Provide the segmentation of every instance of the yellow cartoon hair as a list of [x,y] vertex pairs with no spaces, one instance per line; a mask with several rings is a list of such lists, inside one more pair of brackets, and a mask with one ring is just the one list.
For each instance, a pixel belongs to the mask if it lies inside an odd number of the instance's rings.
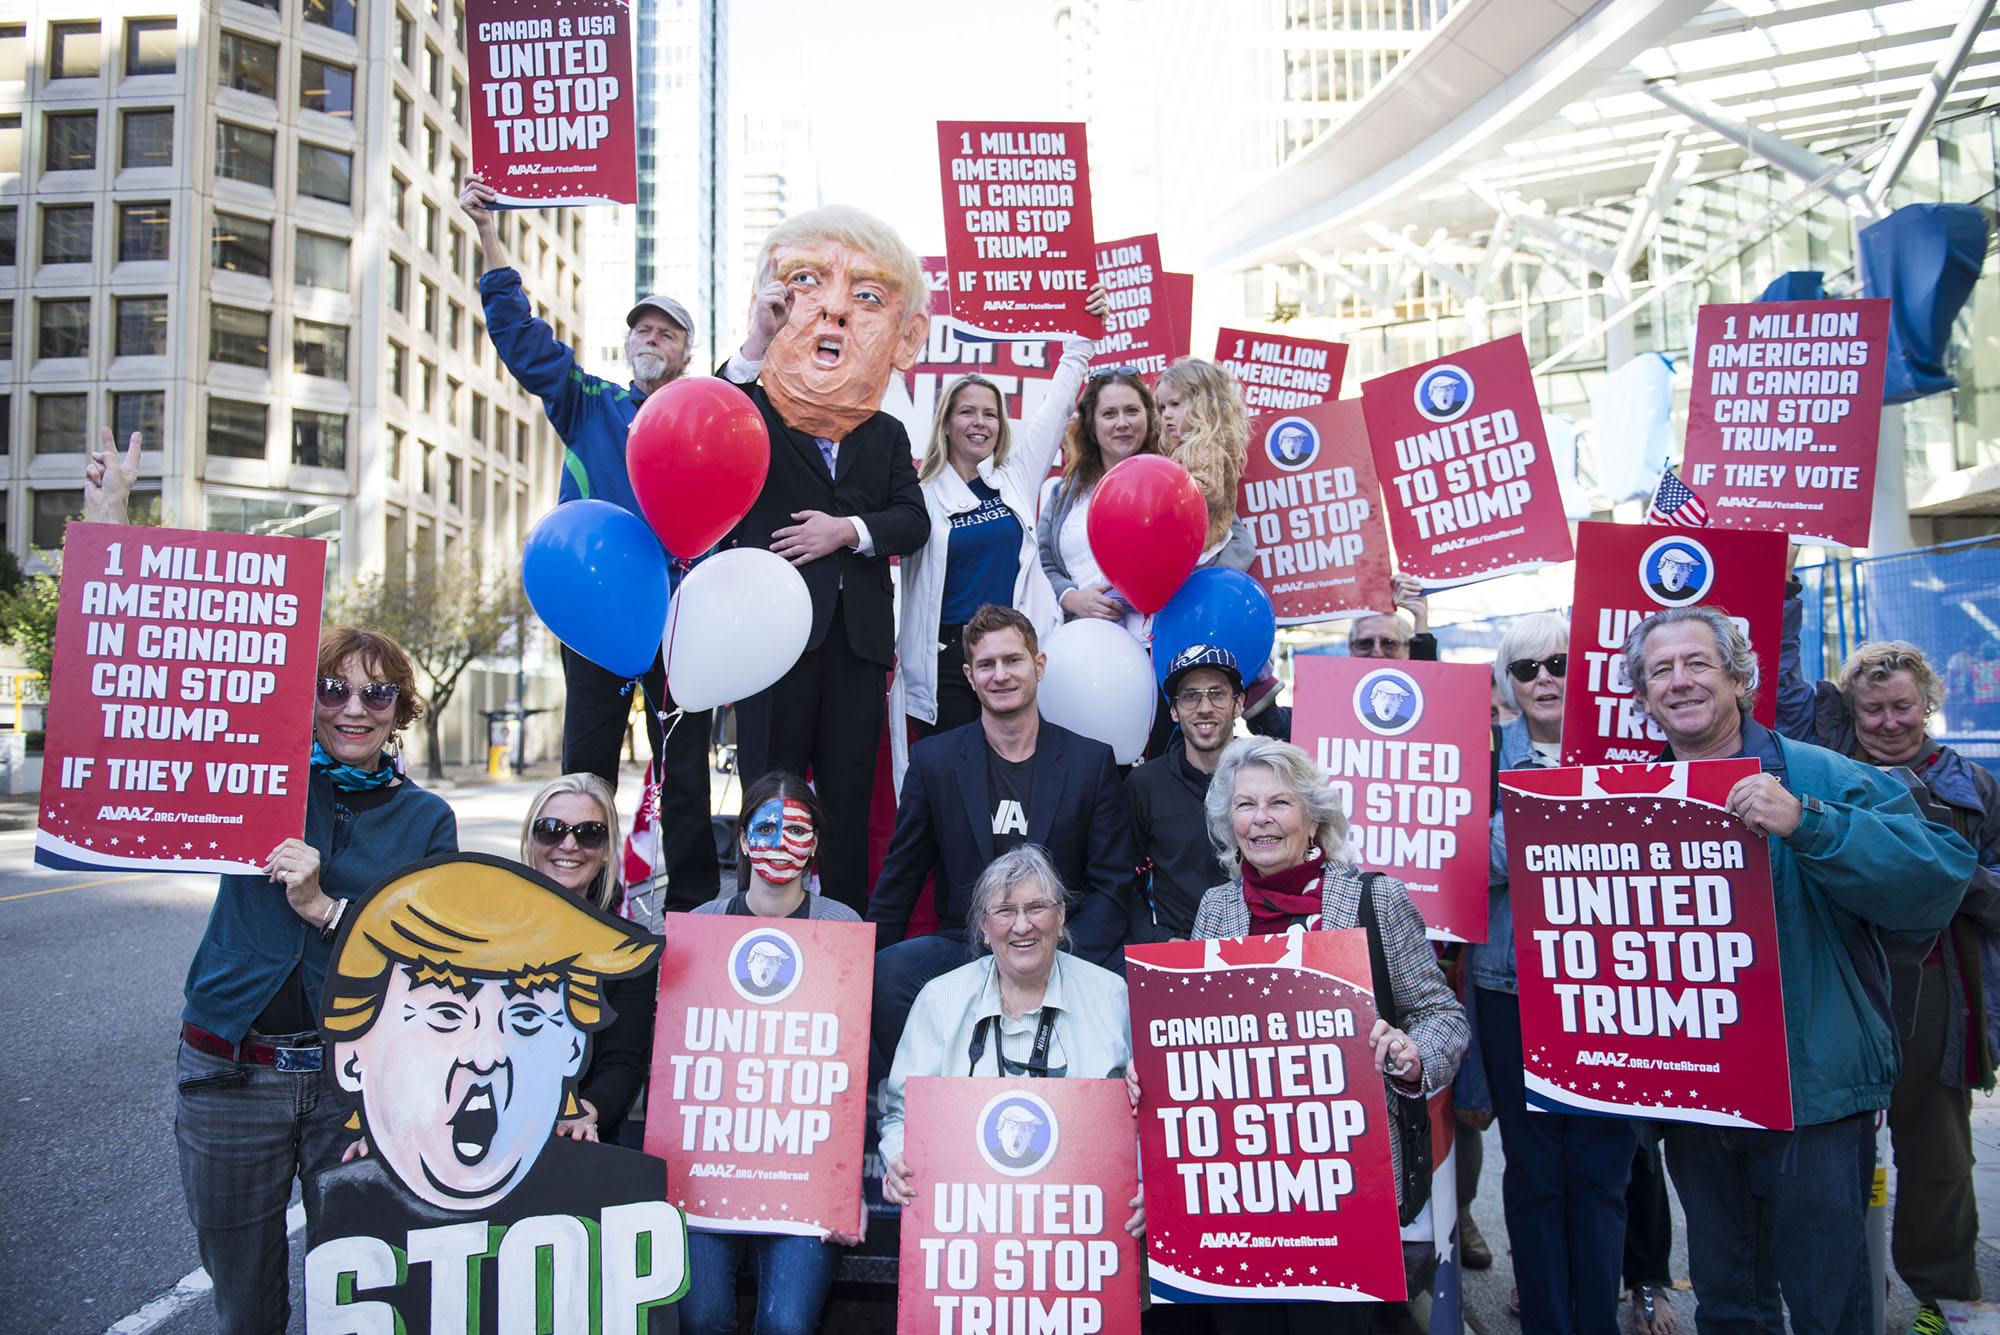
[[357,1039],[371,1027],[395,966],[410,968],[413,979],[463,989],[475,980],[502,979],[521,989],[564,985],[567,1012],[578,1029],[594,1030],[604,1022],[602,983],[641,972],[653,962],[661,946],[640,931],[592,910],[551,882],[505,860],[462,854],[421,864],[372,891],[343,928],[328,974],[323,1030],[337,1039]]

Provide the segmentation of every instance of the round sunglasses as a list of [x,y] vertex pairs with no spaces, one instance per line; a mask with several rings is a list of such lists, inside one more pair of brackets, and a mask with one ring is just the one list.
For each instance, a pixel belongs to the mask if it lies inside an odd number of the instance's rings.
[[1521,659],[1511,661],[1507,666],[1508,673],[1519,683],[1525,684],[1533,682],[1541,669],[1545,666],[1551,678],[1562,679],[1566,675],[1567,653],[1558,653],[1541,660]]
[[[400,693],[399,685],[390,682],[370,681],[359,687],[361,702],[372,713],[384,713],[395,707]],[[343,678],[323,677],[318,680],[316,694],[319,706],[331,710],[343,708],[355,689]]]
[[535,820],[530,827],[531,837],[543,847],[553,848],[559,846],[565,838],[573,835],[578,848],[586,850],[602,849],[608,841],[608,826],[603,821],[586,821],[572,824],[553,817],[543,816]]

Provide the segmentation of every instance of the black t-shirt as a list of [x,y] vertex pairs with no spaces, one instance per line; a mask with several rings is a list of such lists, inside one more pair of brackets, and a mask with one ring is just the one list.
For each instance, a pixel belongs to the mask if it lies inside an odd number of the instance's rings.
[[993,851],[997,857],[1028,841],[1028,818],[1026,809],[1032,785],[1034,756],[1018,762],[1004,760],[989,744],[987,751],[989,802]]

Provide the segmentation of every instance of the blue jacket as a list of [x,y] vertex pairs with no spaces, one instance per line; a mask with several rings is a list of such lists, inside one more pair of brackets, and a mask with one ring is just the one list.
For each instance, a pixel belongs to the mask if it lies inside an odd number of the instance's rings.
[[[1490,818],[1489,855],[1489,918],[1487,942],[1469,947],[1469,977],[1475,986],[1513,994],[1518,992],[1515,949],[1509,893],[1507,851],[1501,810],[1496,807]],[[1545,767],[1530,741],[1525,718],[1518,717],[1501,727],[1495,761],[1499,771]]]
[[644,519],[628,476],[625,454],[628,431],[646,395],[634,384],[622,386],[582,371],[573,350],[559,341],[548,323],[536,317],[517,270],[506,268],[482,272],[479,282],[488,333],[503,363],[523,387],[538,397],[565,447],[558,503],[579,499],[609,500]]
[[[282,888],[260,875],[223,875],[204,936],[186,978],[183,1020],[229,1041],[239,1043],[296,967],[303,967],[307,1004],[317,1016],[331,948],[290,907]],[[330,897],[355,898],[410,862],[457,850],[455,818],[449,805],[405,778],[391,801],[352,816],[335,849],[335,790],[324,776],[314,771],[309,778],[304,839],[321,854],[320,889]]]

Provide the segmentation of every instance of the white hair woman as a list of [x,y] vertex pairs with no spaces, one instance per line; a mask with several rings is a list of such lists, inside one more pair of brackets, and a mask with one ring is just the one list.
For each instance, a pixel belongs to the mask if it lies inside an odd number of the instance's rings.
[[1898,1272],[1928,1312],[1942,1299],[1973,1299],[1980,1293],[1975,1251],[1978,1237],[1970,1118],[1973,1088],[1991,1088],[2000,1049],[2000,1027],[1987,996],[2000,962],[2000,899],[2000,779],[1929,734],[1930,721],[1945,704],[1945,683],[1919,647],[1901,640],[1868,642],[1849,654],[1834,681],[1807,682],[1800,667],[1799,641],[1802,607],[1798,582],[1788,585],[1781,640],[1777,731],[1878,767],[1905,769],[1921,784],[1932,818],[1950,826],[1977,850],[1980,861],[1953,920],[1934,946],[1913,952],[1893,946],[1889,957],[1892,1007],[1903,1030],[1903,1063],[1891,1096],[1888,1121],[1899,1178],[1914,1188],[1900,1197],[1893,1224],[1892,1253]]
[[[1116,974],[1057,949],[1066,938],[1067,895],[1052,862],[1040,845],[1022,844],[995,859],[976,882],[968,914],[968,936],[985,947],[979,958],[926,984],[913,1005],[885,1086],[880,1131],[884,1199],[899,1205],[909,1203],[918,1187],[903,1156],[905,1091],[912,1076],[1122,1077],[1131,1059],[1127,986]],[[1126,1224],[1135,1237],[1143,1230],[1143,1209]]]

